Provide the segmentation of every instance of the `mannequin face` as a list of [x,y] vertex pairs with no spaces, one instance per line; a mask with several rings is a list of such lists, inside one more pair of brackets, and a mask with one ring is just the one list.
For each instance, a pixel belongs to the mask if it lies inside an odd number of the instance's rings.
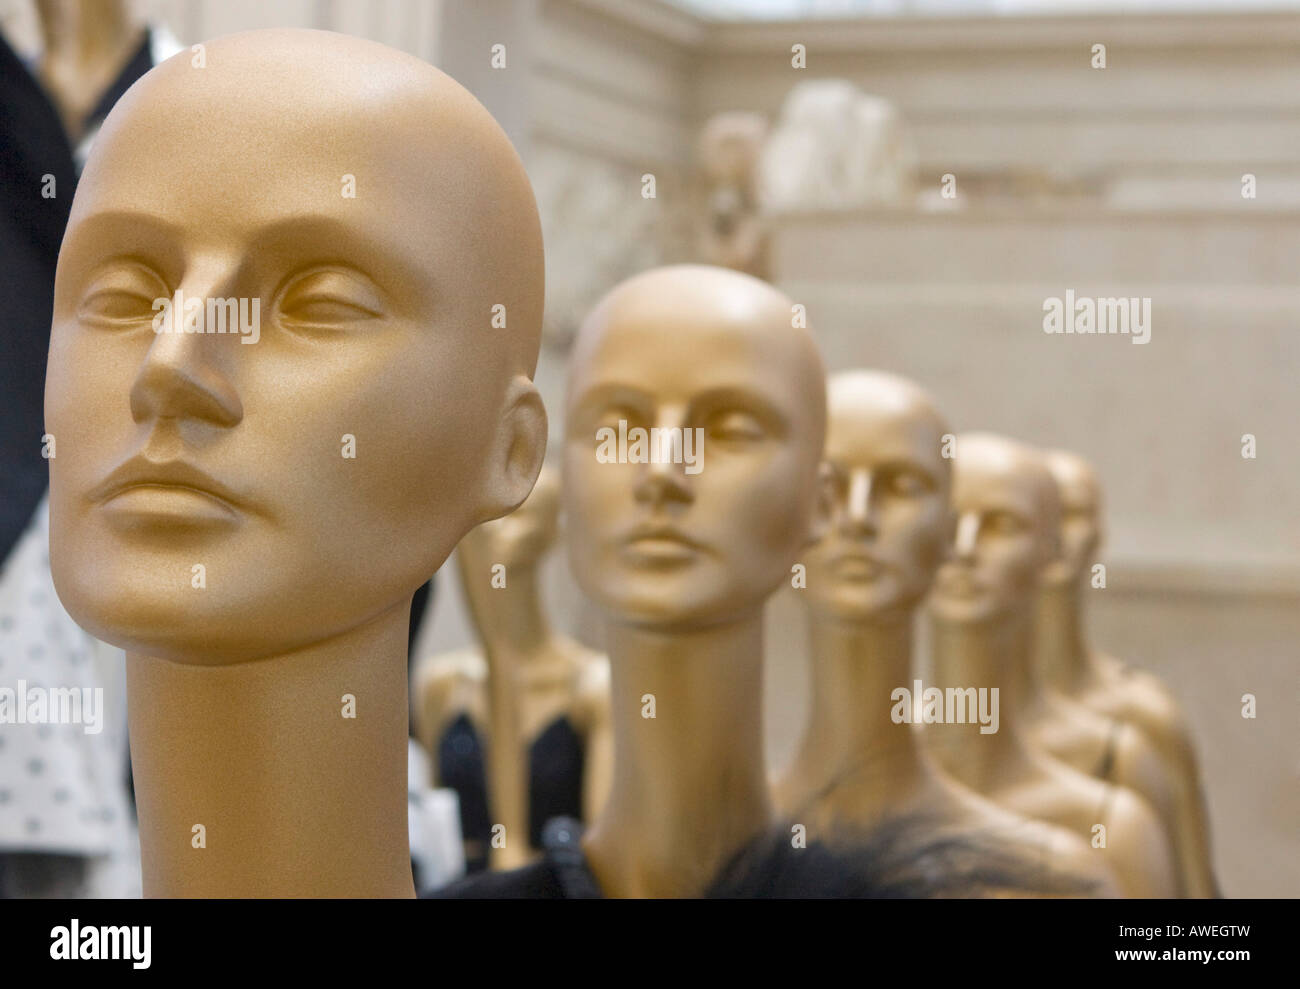
[[876,372],[855,371],[832,376],[828,386],[829,418],[826,458],[833,471],[835,502],[832,528],[808,554],[807,602],[816,610],[850,621],[905,617],[926,594],[951,538],[952,522],[949,506],[950,463],[940,454],[946,427],[923,392],[907,380]]
[[553,468],[544,468],[528,498],[513,512],[501,518],[484,523],[467,534],[460,544],[458,553],[468,552],[488,565],[502,563],[509,571],[535,566],[556,540],[559,505],[559,476]]
[[1100,485],[1093,467],[1080,456],[1066,451],[1049,451],[1045,456],[1045,462],[1057,486],[1062,510],[1060,531],[1061,555],[1045,572],[1044,583],[1048,586],[1060,586],[1075,583],[1089,573],[1102,540]]
[[[375,44],[324,32],[262,31],[212,41],[201,69],[186,51],[154,70],[110,114],[79,185],[59,262],[46,396],[46,423],[58,446],[51,464],[52,568],[61,599],[78,622],[97,635],[136,652],[189,662],[236,662],[305,647],[405,604],[470,526],[512,509],[530,490],[545,442],[545,415],[529,378],[536,358],[543,288],[540,233],[530,188],[511,146],[486,111],[452,80],[414,58]],[[260,300],[260,331],[254,344],[239,334],[154,332],[152,300],[183,296]],[[511,332],[490,329],[492,305],[506,304]],[[355,198],[344,196],[345,174],[355,177]]]
[[[825,428],[824,370],[809,332],[791,327],[791,302],[767,284],[739,273],[702,266],[678,266],[651,271],[618,285],[599,305],[581,329],[569,369],[564,493],[571,565],[582,590],[618,622],[681,629],[733,620],[754,610],[786,578],[814,530],[819,494],[818,468]],[[681,463],[606,463],[597,458],[597,433],[603,426],[617,430],[622,419],[629,427],[702,429],[702,461],[696,474]]]
[[1036,451],[1011,440],[988,434],[968,434],[957,437],[951,504],[958,520],[952,556],[940,569],[931,600],[931,611],[940,620],[969,623],[1001,619],[1029,608],[1041,573],[1055,556],[1060,510],[1054,483]]

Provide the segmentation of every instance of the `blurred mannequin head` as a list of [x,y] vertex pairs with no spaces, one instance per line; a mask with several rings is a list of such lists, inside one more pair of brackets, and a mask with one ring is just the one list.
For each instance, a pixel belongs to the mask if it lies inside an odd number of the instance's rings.
[[926,595],[952,536],[952,517],[949,510],[950,462],[940,454],[946,425],[925,392],[901,377],[873,371],[851,371],[832,375],[828,384],[829,422],[825,457],[832,470],[835,499],[833,522],[826,536],[809,552],[807,599],[811,607],[845,620],[869,621],[906,617]]
[[1056,485],[1037,451],[1015,441],[983,432],[958,435],[953,470],[952,508],[956,516],[956,533],[950,560],[941,567],[931,599],[931,613],[940,621],[959,623],[995,621],[1029,610],[1042,573],[1057,555],[1060,508]]
[[[75,197],[59,261],[46,396],[46,424],[59,445],[51,464],[52,568],[61,599],[78,622],[105,640],[148,655],[200,663],[236,662],[301,649],[403,606],[470,527],[514,509],[530,491],[545,446],[545,414],[533,384],[543,297],[542,244],[531,188],[510,142],[485,110],[457,83],[422,61],[374,43],[321,31],[271,30],[231,36],[207,44],[201,68],[188,50],[153,69],[119,101],[100,133]],[[258,299],[262,324],[255,344],[242,334],[154,332],[155,302],[180,290],[188,299]],[[491,326],[493,305],[507,308],[509,330]]]
[[[818,468],[825,431],[824,369],[809,331],[792,327],[792,302],[765,282],[725,269],[686,265],[653,270],[623,282],[601,301],[581,328],[571,361],[567,395],[564,493],[571,564],[582,590],[617,621],[680,630],[734,620],[755,611],[789,573],[815,531],[822,502]],[[632,427],[700,430],[702,460],[695,474],[682,463],[601,462],[596,455],[598,429],[619,429]]]
[[535,567],[557,538],[560,488],[558,471],[546,466],[541,472],[532,491],[522,505],[508,515],[481,524],[466,535],[457,548],[458,555],[464,560],[471,556],[477,561],[488,565],[501,563],[510,571]]
[[1045,572],[1044,581],[1047,586],[1052,587],[1076,583],[1089,572],[1103,538],[1101,490],[1096,472],[1090,463],[1077,454],[1062,450],[1052,450],[1044,453],[1044,461],[1056,484],[1061,503],[1061,556]]

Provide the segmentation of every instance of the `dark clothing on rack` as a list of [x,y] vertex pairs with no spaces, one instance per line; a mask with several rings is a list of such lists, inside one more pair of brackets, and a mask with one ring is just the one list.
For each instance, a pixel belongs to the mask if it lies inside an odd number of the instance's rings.
[[[0,268],[4,274],[4,325],[0,329],[0,481],[0,563],[7,558],[38,505],[48,483],[48,465],[42,453],[44,385],[52,315],[56,263],[77,182],[77,165],[56,107],[30,69],[0,35],[0,211]],[[94,129],[128,87],[152,67],[149,32],[145,32],[141,45],[87,117],[84,130]]]
[[[585,754],[584,741],[566,717],[561,716],[550,723],[529,746],[529,843],[531,848],[542,850],[544,828],[551,819],[563,817],[581,820]],[[461,823],[468,873],[479,872],[487,867],[492,825],[488,794],[485,750],[468,715],[461,713],[448,726],[439,742],[436,756],[438,784],[456,790],[459,799]]]

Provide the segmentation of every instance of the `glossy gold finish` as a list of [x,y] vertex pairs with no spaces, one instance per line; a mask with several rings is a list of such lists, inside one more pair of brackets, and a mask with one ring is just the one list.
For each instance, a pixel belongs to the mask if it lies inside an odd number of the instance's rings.
[[[150,896],[411,896],[406,824],[406,639],[410,598],[469,528],[515,509],[532,488],[545,448],[546,416],[533,383],[543,300],[542,245],[532,191],[514,149],[488,113],[456,82],[414,57],[359,39],[317,31],[269,30],[230,36],[167,60],[133,87],[106,120],[79,185],[59,260],[46,397],[46,425],[59,444],[51,466],[51,563],[59,596],[80,625],[128,651],[128,688],[145,891]],[[262,309],[258,335],[154,332],[151,299],[256,298]],[[498,303],[508,315],[508,329],[492,325]]]
[[[606,619],[615,761],[610,800],[585,837],[584,850],[603,891],[610,896],[697,896],[727,858],[771,821],[761,739],[762,612],[766,598],[785,580],[824,520],[828,506],[819,468],[825,428],[824,369],[809,331],[793,326],[792,302],[773,288],[744,274],[703,266],[676,266],[637,275],[609,292],[584,323],[572,356],[567,393],[564,494],[571,565],[580,586]],[[603,462],[597,455],[600,430],[618,430],[623,428],[701,429],[699,470],[663,451],[656,462]]]
[[809,838],[851,846],[861,833],[893,814],[922,815],[940,832],[979,833],[1004,841],[1030,864],[1043,866],[1045,890],[1054,876],[1073,876],[1094,881],[1096,896],[1117,894],[1110,871],[1080,838],[1063,829],[1015,815],[953,780],[926,751],[914,725],[893,720],[893,690],[914,685],[912,619],[947,551],[953,524],[949,504],[951,461],[942,455],[948,427],[927,395],[912,382],[878,371],[847,371],[829,379],[829,422],[826,451],[835,491],[835,521],[828,534],[807,553],[807,589],[801,593],[809,612],[812,678],[808,728],[796,755],[775,788],[779,807],[793,821],[806,822]]
[[1026,725],[1026,705],[1032,697],[1033,611],[1040,577],[1057,556],[1061,510],[1056,485],[1036,451],[1005,438],[980,433],[957,436],[952,502],[957,524],[952,557],[940,570],[930,604],[935,682],[943,688],[999,689],[1000,727],[988,734],[974,723],[946,723],[926,726],[927,742],[944,767],[964,783],[1019,814],[1050,821],[1083,836],[1112,867],[1127,896],[1177,896],[1177,877],[1160,821],[1145,801],[1129,790],[1091,778],[1052,757],[1035,745]]
[[1041,677],[1057,691],[1107,719],[1118,719],[1133,728],[1156,751],[1168,795],[1162,814],[1171,835],[1185,896],[1209,898],[1218,894],[1212,866],[1209,824],[1195,753],[1182,711],[1166,687],[1155,676],[1135,670],[1089,646],[1083,605],[1088,594],[1102,592],[1091,588],[1092,567],[1103,538],[1101,488],[1095,470],[1083,457],[1066,451],[1048,451],[1044,460],[1057,484],[1063,508],[1060,559],[1047,571],[1039,592],[1036,652]]
[[543,609],[540,563],[557,538],[560,489],[558,471],[544,467],[530,496],[514,513],[475,528],[459,543],[456,553],[461,584],[482,648],[433,656],[418,664],[414,677],[416,728],[418,737],[432,756],[437,786],[437,744],[448,724],[462,712],[470,718],[489,755],[488,782],[493,821],[505,825],[505,843],[490,850],[493,868],[509,868],[529,861],[527,781],[528,751],[537,736],[558,718],[566,718],[584,741],[583,817],[593,820],[607,794],[613,767],[609,719],[609,678],[607,658],[554,631]]

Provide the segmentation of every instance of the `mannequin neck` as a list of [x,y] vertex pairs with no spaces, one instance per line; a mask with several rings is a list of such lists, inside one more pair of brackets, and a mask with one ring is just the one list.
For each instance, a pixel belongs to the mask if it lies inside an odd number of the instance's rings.
[[[145,896],[157,897],[413,897],[407,828],[407,710],[406,663],[409,602],[338,636],[285,655],[224,666],[179,663],[132,653],[127,658],[130,739],[138,812]],[[201,823],[205,848],[194,831]],[[349,712],[345,694],[355,699]]]
[[[538,564],[511,568],[506,576],[508,584],[503,588],[493,588],[488,578],[470,580],[469,557],[461,557],[461,572],[462,586],[474,621],[488,656],[504,656],[521,663],[545,653],[553,642],[554,635],[541,606],[539,568]],[[490,574],[490,563],[474,566],[474,573]]]
[[[668,632],[625,625],[611,625],[607,642],[611,664],[614,777],[608,802],[583,843],[588,859],[606,896],[685,897],[700,895],[728,858],[772,820],[762,749],[762,611],[758,609],[734,622],[686,632]],[[642,716],[650,700],[652,694],[656,717]]]
[[910,613],[894,614],[879,620],[846,620],[824,612],[810,613],[809,632],[813,674],[808,726],[791,777],[815,782],[817,788],[851,780],[855,791],[865,787],[876,789],[881,805],[918,786],[932,773],[911,726],[893,722],[891,693],[898,687],[911,688],[912,630]]
[[931,624],[934,684],[942,688],[998,688],[999,723],[997,732],[981,733],[981,725],[975,722],[930,724],[925,725],[926,745],[934,752],[945,769],[966,785],[981,791],[1028,758],[1028,747],[1022,735],[1021,714],[1034,691],[1031,663],[1032,625],[1027,606],[979,622],[949,622],[934,618]]
[[1035,637],[1035,649],[1041,674],[1052,686],[1068,694],[1074,694],[1085,688],[1094,676],[1084,625],[1083,580],[1078,582],[1041,587],[1038,598]]
[[133,30],[135,23],[128,5],[124,0],[101,0],[95,3],[83,3],[76,0],[39,0],[37,5],[44,51],[51,55],[90,59],[114,54],[113,44]]

